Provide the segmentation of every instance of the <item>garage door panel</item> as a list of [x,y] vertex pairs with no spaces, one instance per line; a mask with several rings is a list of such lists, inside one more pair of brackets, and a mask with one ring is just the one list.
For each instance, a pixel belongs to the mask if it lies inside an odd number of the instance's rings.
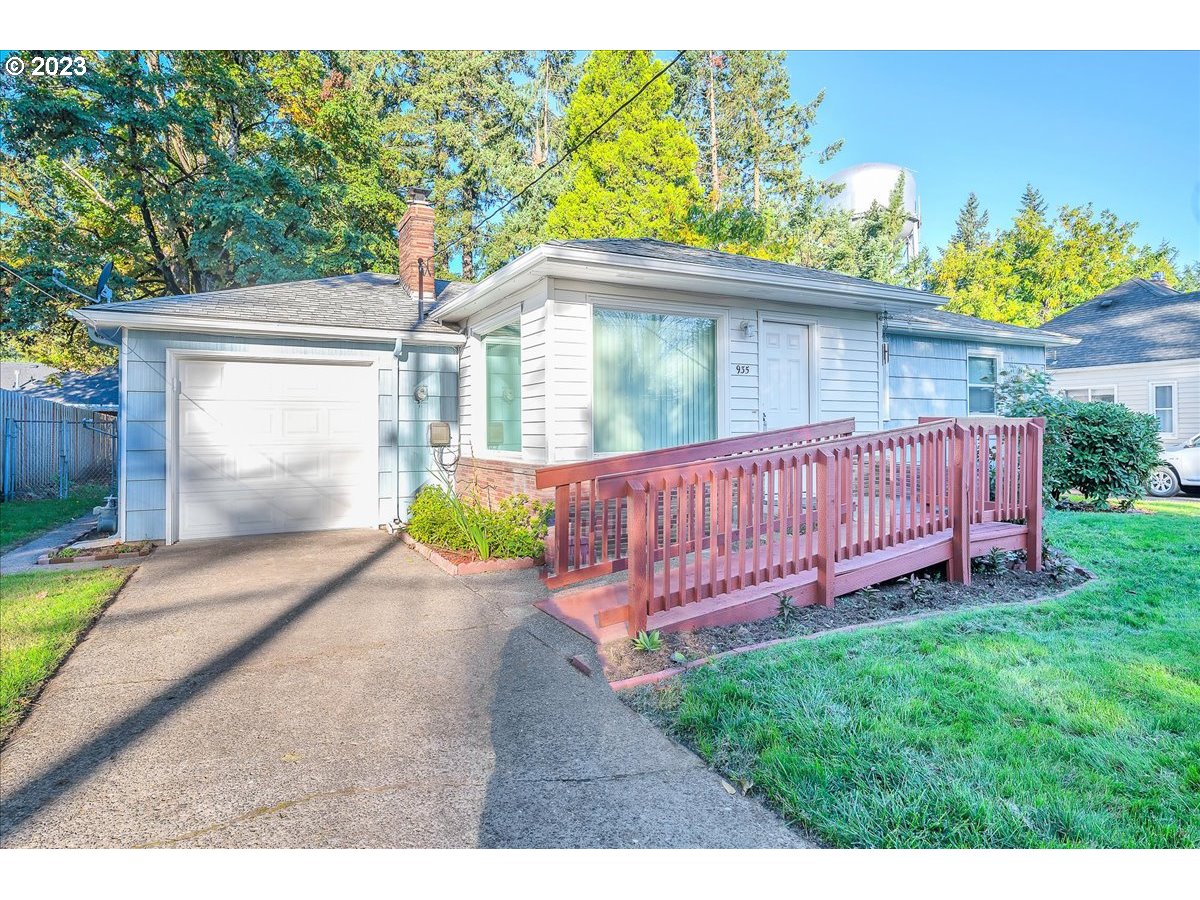
[[180,538],[190,538],[360,526],[374,522],[377,464],[374,369],[363,366],[228,360],[181,361],[178,427],[178,518]]

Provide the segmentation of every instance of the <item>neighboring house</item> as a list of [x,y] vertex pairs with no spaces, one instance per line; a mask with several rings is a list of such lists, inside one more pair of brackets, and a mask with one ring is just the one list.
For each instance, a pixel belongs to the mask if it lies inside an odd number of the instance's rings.
[[27,386],[40,383],[50,376],[61,371],[55,367],[40,363],[36,363],[23,360],[6,360],[0,362],[0,389],[9,390],[20,390]]
[[55,370],[43,380],[27,382],[17,390],[21,395],[34,397],[64,406],[95,412],[116,414],[119,403],[119,372],[115,365],[93,373],[85,373]]
[[[536,466],[853,416],[861,432],[913,421],[919,416],[993,412],[996,373],[1005,365],[1044,365],[1046,347],[1065,347],[1073,340],[1040,331],[1003,326],[938,311],[941,297],[837,274],[648,240],[556,241],[537,246],[478,284],[432,282],[425,271],[433,254],[433,209],[419,196],[411,200],[400,226],[400,276],[375,273],[88,307],[74,312],[98,340],[121,347],[121,532],[124,538],[176,539],[379,524],[404,519],[413,494],[459,451],[457,478],[506,491],[531,490]],[[448,422],[451,448],[431,449],[432,423]]]
[[1047,330],[1077,338],[1078,344],[1054,349],[1047,363],[1057,389],[1078,400],[1116,402],[1156,417],[1165,447],[1179,444],[1200,432],[1200,292],[1180,294],[1160,280],[1131,279],[1046,323]]

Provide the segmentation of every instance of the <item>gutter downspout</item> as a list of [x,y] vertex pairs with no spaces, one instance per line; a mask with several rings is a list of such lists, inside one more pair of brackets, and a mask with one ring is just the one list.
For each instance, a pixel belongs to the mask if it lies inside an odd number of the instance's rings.
[[118,370],[119,374],[118,401],[116,428],[116,468],[117,526],[113,539],[118,542],[123,542],[125,521],[124,508],[125,500],[123,488],[124,454],[126,426],[125,379],[126,354],[125,349],[125,328],[102,329],[84,322],[90,339],[100,345],[118,348]]
[[398,531],[401,526],[400,487],[401,482],[400,469],[401,460],[400,439],[400,390],[401,362],[407,361],[408,351],[403,342],[403,337],[397,337],[393,353],[395,359],[394,380],[394,421],[395,439],[394,482],[395,507],[392,528],[393,532]]

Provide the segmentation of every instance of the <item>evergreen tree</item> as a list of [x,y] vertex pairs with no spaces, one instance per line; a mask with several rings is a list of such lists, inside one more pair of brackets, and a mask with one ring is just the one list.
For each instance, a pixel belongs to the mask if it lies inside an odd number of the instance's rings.
[[1200,291],[1200,261],[1180,267],[1176,271],[1173,287],[1181,293],[1188,293]]
[[[575,61],[575,51],[552,50],[539,52],[531,65],[536,76],[524,86],[529,93],[528,109],[529,121],[524,129],[529,136],[530,181],[558,161],[566,146],[564,112],[579,79],[580,67]],[[492,271],[546,239],[546,220],[555,200],[564,187],[567,173],[562,166],[548,173],[515,204],[506,210],[495,228],[490,231],[482,255],[485,271]]]
[[[401,130],[402,164],[416,182],[430,185],[437,213],[436,224],[443,242],[457,242],[463,279],[476,279],[482,250],[501,220],[480,231],[471,230],[494,208],[530,180],[533,169],[528,148],[532,98],[517,83],[532,76],[532,56],[524,51],[407,51],[401,55],[404,72],[397,122]],[[446,270],[448,259],[439,257],[439,267]]]
[[1026,188],[1012,226],[999,232],[992,241],[982,240],[970,247],[966,241],[951,240],[931,269],[930,290],[948,297],[950,310],[984,318],[1033,328],[1128,279],[1163,271],[1170,281],[1176,277],[1172,266],[1174,251],[1166,244],[1155,248],[1134,244],[1137,223],[1122,221],[1108,210],[1097,213],[1090,204],[1082,207],[1063,206],[1051,220],[1042,195],[1030,186]]
[[979,201],[975,192],[971,192],[956,219],[956,230],[950,242],[960,244],[968,252],[972,251],[982,244],[988,241],[987,231],[989,216],[988,211],[980,209]]
[[[565,238],[612,237],[656,237],[669,240],[679,237],[685,230],[687,213],[701,195],[695,172],[698,150],[681,122],[671,116],[672,88],[666,77],[656,80],[574,154],[566,188],[557,198],[546,222],[549,236]],[[597,51],[587,58],[579,85],[566,110],[567,142],[573,145],[581,141],[624,101],[633,96],[664,66],[647,51]]]
[[[811,140],[809,129],[824,98],[823,92],[803,106],[790,99],[790,81],[785,65],[786,53],[771,51],[688,51],[670,75],[676,88],[675,113],[687,126],[700,152],[697,173],[711,209],[726,203],[745,206],[760,214],[771,203],[788,210],[803,202],[805,197],[823,189],[823,185],[807,176],[803,167]],[[842,145],[840,141],[824,149],[819,158],[822,163],[832,157]]]

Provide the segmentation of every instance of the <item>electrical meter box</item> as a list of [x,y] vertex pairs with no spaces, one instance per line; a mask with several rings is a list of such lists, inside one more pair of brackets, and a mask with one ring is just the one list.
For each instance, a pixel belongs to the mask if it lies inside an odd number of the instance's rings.
[[438,448],[449,447],[451,442],[451,432],[449,423],[442,421],[436,421],[429,424],[429,442],[431,447]]

